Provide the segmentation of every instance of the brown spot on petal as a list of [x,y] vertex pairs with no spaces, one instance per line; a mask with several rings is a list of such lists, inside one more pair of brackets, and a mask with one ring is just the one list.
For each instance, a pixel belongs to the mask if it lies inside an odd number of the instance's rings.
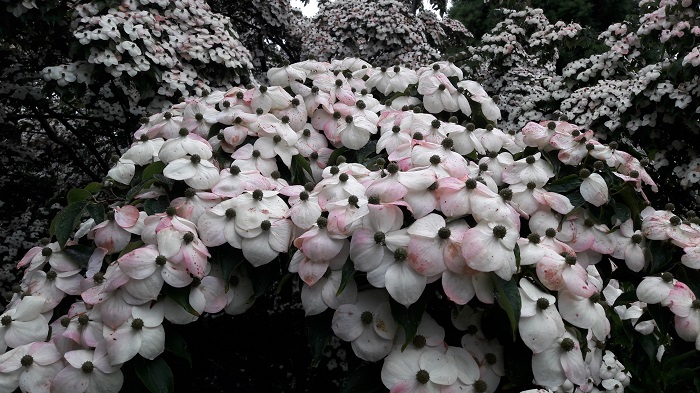
[[387,332],[386,326],[385,324],[382,320],[378,320],[375,326],[376,326],[376,328],[382,331]]

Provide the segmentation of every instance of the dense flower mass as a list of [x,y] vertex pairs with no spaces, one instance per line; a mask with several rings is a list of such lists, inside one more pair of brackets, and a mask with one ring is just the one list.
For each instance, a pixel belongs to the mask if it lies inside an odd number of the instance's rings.
[[[644,192],[657,187],[645,169],[645,162],[611,144],[603,144],[591,132],[565,121],[530,122],[520,131],[499,129],[500,110],[479,84],[466,78],[451,61],[436,62],[417,70],[400,66],[376,68],[356,57],[329,62],[306,61],[268,70],[268,79],[279,85],[240,86],[184,101],[146,119],[104,182],[72,193],[71,202],[54,220],[51,239],[31,249],[19,263],[25,273],[6,312],[0,316],[0,344],[9,350],[0,357],[1,385],[28,391],[67,391],[77,381],[89,391],[118,392],[123,379],[120,366],[138,355],[151,361],[163,352],[167,324],[188,324],[208,314],[243,314],[254,299],[252,273],[275,260],[298,278],[305,314],[332,313],[331,330],[365,361],[384,361],[380,379],[391,392],[494,392],[506,377],[513,381],[510,340],[520,342],[532,374],[522,385],[566,392],[623,391],[631,376],[612,351],[617,335],[628,334],[622,323],[635,333],[647,335],[650,348],[661,356],[668,341],[651,319],[640,320],[646,307],[667,306],[675,316],[676,335],[700,348],[699,305],[692,290],[666,270],[699,269],[700,226],[692,213],[683,218],[666,209],[643,208]],[[610,277],[615,270],[648,275],[637,285]],[[440,312],[445,303],[454,304],[451,326]],[[673,255],[680,256],[682,267],[667,265]]]

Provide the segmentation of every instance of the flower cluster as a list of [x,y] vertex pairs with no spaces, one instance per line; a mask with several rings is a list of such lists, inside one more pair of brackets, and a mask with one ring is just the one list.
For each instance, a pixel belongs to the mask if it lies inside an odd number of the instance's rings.
[[382,64],[398,62],[413,67],[431,62],[440,58],[442,48],[472,35],[461,23],[453,19],[439,20],[433,12],[422,11],[416,16],[410,11],[410,4],[394,0],[371,1],[367,0],[354,0],[339,2],[327,2],[322,4],[318,13],[313,19],[309,29],[302,41],[302,56],[326,60],[348,56],[358,56],[374,63]]
[[[533,377],[524,383],[558,391],[621,392],[630,382],[630,373],[606,346],[619,330],[610,321],[639,321],[646,303],[668,305],[675,314],[678,337],[700,343],[695,295],[667,272],[644,279],[634,291],[605,275],[614,268],[633,273],[665,270],[651,255],[661,241],[681,257],[684,268],[699,269],[700,227],[692,216],[686,222],[668,210],[638,209],[646,187],[657,190],[642,161],[610,144],[602,144],[592,132],[565,121],[529,122],[520,132],[499,130],[500,110],[477,82],[464,79],[461,70],[448,60],[415,70],[400,66],[375,68],[355,57],[329,63],[310,60],[268,70],[271,86],[240,86],[184,101],[144,120],[131,145],[109,172],[107,181],[71,193],[71,202],[51,225],[56,239],[31,249],[18,263],[25,273],[6,312],[0,318],[0,364],[2,385],[29,391],[70,391],[77,383],[87,391],[118,392],[123,380],[121,365],[138,355],[153,360],[163,352],[167,324],[189,324],[207,314],[241,314],[253,305],[253,274],[270,263],[280,263],[300,280],[302,304],[307,315],[332,314],[331,330],[365,361],[383,361],[381,380],[390,391],[457,391],[494,392],[511,371],[505,360],[508,343],[492,330],[498,325],[523,346]],[[447,302],[456,307],[449,325],[432,305]],[[644,334],[662,341],[655,324],[650,322],[634,326]],[[445,330],[454,328],[461,340],[452,343]],[[635,292],[639,303],[621,302]]]
[[149,2],[123,1],[118,8],[109,8],[107,4],[96,2],[84,2],[76,6],[72,27],[74,37],[82,46],[89,47],[89,51],[85,51],[85,57],[68,64],[46,68],[42,71],[45,79],[56,81],[61,87],[71,83],[85,83],[97,67],[113,77],[128,75],[131,79],[142,73],[150,74],[156,73],[163,83],[159,95],[171,96],[177,93],[184,95],[218,86],[219,80],[210,81],[196,64],[209,65],[219,64],[229,71],[244,74],[251,67],[249,51],[242,46],[230,28],[228,19],[220,14],[212,13],[206,3],[194,0],[182,0],[174,2]]

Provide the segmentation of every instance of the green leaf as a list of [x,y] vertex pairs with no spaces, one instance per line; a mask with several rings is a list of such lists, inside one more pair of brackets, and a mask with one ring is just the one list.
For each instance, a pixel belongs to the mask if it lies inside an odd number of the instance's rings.
[[406,334],[406,339],[402,346],[402,352],[414,338],[423,316],[426,306],[426,301],[424,296],[420,296],[422,297],[415,303],[409,306],[408,308],[392,299],[390,301],[392,315],[397,324],[403,327]]
[[202,316],[189,304],[189,295],[190,291],[189,287],[179,288],[175,288],[168,285],[164,285],[162,289],[163,294],[185,309],[189,313],[197,317]]
[[165,212],[168,207],[170,206],[170,202],[168,196],[162,196],[157,199],[147,199],[144,203],[144,210],[149,216],[152,215]]
[[327,310],[321,314],[305,317],[306,327],[306,331],[312,356],[311,366],[314,367],[318,366],[326,346],[332,337],[333,333],[331,325],[333,314],[332,310]]
[[225,291],[228,292],[230,285],[230,279],[233,274],[245,260],[242,254],[242,251],[238,249],[234,249],[225,246],[224,248],[219,247],[209,249],[212,256],[211,260],[219,264],[222,272],[223,278],[225,282]]
[[513,339],[515,342],[518,322],[520,318],[521,304],[521,300],[518,287],[514,279],[506,281],[494,274],[491,274],[496,291],[496,299],[501,308],[506,312],[511,325]]
[[73,188],[67,194],[67,200],[69,205],[73,203],[82,201],[90,199],[93,197],[90,192],[83,189]]
[[185,359],[188,363],[191,369],[192,363],[191,355],[189,351],[187,342],[181,334],[171,329],[167,329],[165,337],[165,350],[169,352],[178,357]]
[[570,191],[579,189],[582,181],[577,174],[572,174],[556,180],[555,180],[548,184],[544,187],[547,191],[561,193],[565,193]]
[[293,156],[294,164],[299,166],[307,173],[312,177],[312,170],[308,161],[300,154],[296,154],[298,155]]
[[583,197],[580,192],[577,191],[566,195],[569,200],[574,207],[575,208],[582,206],[587,203]]
[[350,373],[344,380],[341,387],[340,393],[368,393],[381,392],[385,390],[379,377],[381,369],[379,361],[372,363],[366,363]]
[[335,165],[337,158],[346,152],[348,149],[344,147],[340,147],[333,152],[329,158],[328,163],[328,165]]
[[614,209],[615,213],[614,217],[618,219],[621,223],[623,223],[630,219],[632,214],[630,209],[624,204],[615,202],[614,205]]
[[134,368],[137,375],[147,389],[152,393],[173,393],[175,389],[174,382],[174,377],[172,371],[165,361],[160,357],[159,357],[151,361],[141,359],[137,363]]
[[55,235],[61,248],[63,248],[73,233],[73,231],[78,224],[86,207],[89,202],[85,201],[81,201],[70,204],[59,212],[52,221],[50,228],[50,234],[51,236]]
[[92,194],[96,194],[100,192],[102,188],[102,184],[98,182],[91,182],[83,188],[84,190],[89,192]]
[[91,203],[86,206],[86,210],[92,219],[98,224],[105,221],[105,210],[104,206],[100,203]]
[[64,248],[63,252],[67,255],[82,268],[86,268],[88,266],[90,257],[91,257],[95,249],[94,247],[90,247],[85,245],[76,244]]
[[342,293],[347,285],[354,276],[355,272],[354,264],[350,258],[348,258],[342,269],[342,273],[341,282],[336,294],[337,297]]
[[127,244],[125,248],[121,251],[117,259],[120,258],[124,255],[141,247],[145,245],[145,243],[144,242],[140,240],[136,240]]
[[615,301],[613,306],[615,306],[632,303],[638,300],[635,289],[631,291],[627,292],[621,294]]
[[367,158],[371,155],[376,154],[376,148],[377,140],[370,140],[367,144],[357,151],[356,155],[356,159],[357,163],[366,164]]
[[161,174],[153,174],[153,179],[165,186],[169,191],[172,190],[173,184],[174,184],[174,180],[168,178]]
[[671,261],[673,256],[673,250],[669,243],[659,240],[653,240],[648,243],[648,248],[651,254],[652,258],[650,265],[650,273],[653,274],[661,272],[666,268]]
[[161,161],[157,161],[148,165],[143,171],[141,177],[143,181],[149,180],[153,178],[157,174],[162,174],[166,164]]

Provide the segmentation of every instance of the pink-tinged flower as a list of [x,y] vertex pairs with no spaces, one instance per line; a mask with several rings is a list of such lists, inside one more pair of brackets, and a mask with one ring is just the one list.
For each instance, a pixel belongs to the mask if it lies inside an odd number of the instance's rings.
[[175,159],[166,166],[163,171],[163,175],[174,180],[184,180],[187,185],[198,190],[202,190],[211,189],[219,180],[219,171],[213,163],[205,159],[203,159],[198,155],[193,155],[189,157]]
[[327,230],[327,219],[321,216],[317,221],[317,225],[298,237],[294,241],[294,245],[299,251],[293,256],[293,260],[290,264],[290,272],[298,272],[303,281],[312,287],[326,272],[329,267],[333,270],[341,269],[349,253],[349,242],[345,239],[347,235],[341,235],[333,233]]
[[286,117],[288,125],[298,134],[303,129],[307,122],[308,114],[303,96],[297,94],[292,100],[290,105],[288,108],[271,110],[273,115],[284,122]]
[[317,315],[329,308],[334,309],[338,309],[341,305],[354,303],[357,297],[357,285],[354,279],[350,280],[340,293],[338,293],[341,284],[342,274],[342,270],[330,270],[312,286],[306,284],[302,287],[301,294],[302,305],[306,315]]
[[189,100],[183,112],[183,117],[182,126],[189,131],[202,137],[207,137],[212,124],[215,123],[219,112],[213,106],[197,100]]
[[365,187],[352,175],[341,171],[335,166],[324,170],[324,179],[317,184],[315,190],[318,191],[318,197],[319,205],[322,209],[326,209],[326,205],[330,202],[336,202],[342,200],[346,200],[352,195],[358,196],[365,195]]
[[681,247],[697,246],[698,231],[689,225],[683,224],[681,219],[668,210],[655,210],[651,207],[646,207],[640,214],[642,217],[642,232],[647,239],[654,240],[661,240],[672,239],[675,244]]
[[245,141],[246,137],[247,137],[252,133],[250,129],[243,121],[242,117],[236,116],[231,125],[223,129],[221,132],[223,135],[223,141],[231,147],[235,148]]
[[265,86],[260,86],[259,88],[247,90],[244,94],[244,101],[249,104],[252,109],[262,109],[263,113],[268,113],[272,109],[283,109],[288,107],[291,103],[292,98],[281,86],[273,86],[269,87]]
[[367,187],[366,195],[371,196],[379,196],[383,202],[395,202],[400,200],[406,196],[411,191],[425,190],[433,184],[436,180],[434,173],[425,169],[406,171],[399,171],[399,165],[392,163],[387,166],[387,176],[375,180]]
[[212,156],[212,146],[203,138],[195,133],[191,133],[184,128],[179,131],[178,137],[170,139],[164,142],[158,154],[158,158],[166,164],[167,164],[177,159],[184,158],[188,156],[198,155],[203,159],[210,159]]
[[447,217],[460,217],[475,212],[472,208],[472,195],[475,199],[480,198],[485,198],[489,199],[499,197],[494,193],[485,185],[472,178],[465,178],[447,177],[439,180],[436,192],[440,205],[440,209]]
[[293,223],[298,227],[305,230],[311,228],[321,215],[322,211],[319,205],[317,193],[307,190],[302,186],[288,186],[280,190],[280,193],[289,197],[288,202],[291,206],[289,210],[289,216]]
[[651,304],[656,304],[665,302],[672,290],[676,281],[670,273],[666,272],[660,276],[654,277],[652,276],[646,277],[641,281],[636,290],[637,297],[640,301]]
[[368,204],[368,215],[363,217],[362,226],[354,231],[350,246],[350,255],[356,269],[365,272],[373,270],[379,267],[386,255],[390,255],[393,260],[393,252],[400,247],[407,247],[410,239],[405,230],[400,230],[403,223],[403,214],[398,206],[386,204]]
[[329,202],[326,206],[328,213],[328,226],[329,230],[335,233],[351,236],[355,230],[361,225],[363,217],[369,213],[368,206],[368,201],[364,195],[360,196],[351,195],[345,200],[341,200],[333,202]]
[[29,344],[38,341],[44,341],[47,337],[49,329],[47,320],[41,313],[44,307],[45,299],[37,296],[25,296],[0,316],[0,350],[5,351],[8,347],[15,348],[25,344]]
[[130,318],[118,328],[113,330],[106,325],[104,329],[105,343],[110,364],[117,365],[126,362],[138,354],[149,360],[153,360],[164,351],[165,335],[162,324],[164,316],[163,304],[157,303],[133,307]]
[[206,247],[198,237],[195,232],[190,231],[182,232],[172,227],[161,229],[157,234],[158,249],[161,255],[177,264],[183,264],[189,273],[198,278],[203,277],[208,264],[207,258],[211,256]]
[[535,155],[529,156],[520,160],[516,161],[505,169],[502,173],[503,181],[508,184],[526,183],[534,182],[536,186],[540,188],[544,186],[550,178],[555,177],[551,166],[548,162],[541,158],[541,153],[536,153]]
[[268,178],[264,176],[257,170],[242,171],[237,165],[233,165],[230,169],[221,170],[218,183],[212,189],[212,193],[222,197],[227,197],[232,198],[237,196],[246,191],[253,191],[257,189],[264,190],[269,190],[274,188]]
[[72,340],[79,345],[86,347],[97,347],[100,342],[103,341],[103,326],[100,313],[98,309],[92,308],[88,309],[86,304],[82,302],[76,302],[70,307],[67,317],[69,321],[62,335]]
[[171,201],[170,205],[176,209],[176,214],[181,217],[189,220],[193,222],[197,222],[201,215],[221,202],[221,198],[216,194],[208,192],[199,192],[189,187],[185,192],[184,197],[175,198]]
[[605,310],[599,302],[600,298],[600,294],[595,292],[589,297],[579,296],[564,289],[559,292],[559,312],[562,318],[575,326],[586,329],[591,329],[595,338],[602,341],[606,339],[610,332],[610,325],[605,313]]
[[38,296],[45,299],[44,309],[41,312],[45,312],[53,310],[67,294],[72,295],[79,295],[81,291],[80,285],[83,278],[80,274],[81,268],[66,272],[58,272],[54,270],[49,270],[48,272],[40,271],[35,271],[31,272],[24,277],[24,282],[27,283],[28,291],[34,296]]
[[328,142],[324,135],[315,130],[311,125],[307,123],[305,128],[301,131],[297,133],[298,139],[295,146],[301,155],[308,158],[315,152],[319,152],[322,148],[327,148]]
[[151,245],[137,249],[125,254],[117,260],[121,271],[133,280],[147,280],[150,285],[160,289],[164,281],[174,287],[179,288],[189,285],[192,281],[192,276],[188,273],[184,264],[177,264],[168,259],[160,254],[156,246]]
[[216,269],[212,268],[212,271],[202,279],[194,279],[189,293],[188,302],[197,313],[201,315],[205,312],[210,313],[217,313],[224,309],[227,303],[227,298],[225,292],[225,286],[221,274],[220,269]]
[[456,304],[463,305],[467,303],[476,295],[480,302],[487,304],[492,304],[494,300],[494,291],[492,279],[488,273],[482,273],[474,270],[462,262],[461,266],[453,266],[447,265],[448,269],[442,273],[441,281],[443,289],[448,298]]
[[536,267],[537,275],[543,285],[548,289],[555,291],[563,290],[565,289],[579,296],[588,297],[592,295],[596,289],[588,280],[588,274],[585,268],[577,261],[576,257],[570,254],[563,253],[563,255],[556,254],[554,255],[550,254],[546,255],[537,263]]
[[449,266],[460,266],[464,264],[464,259],[461,252],[461,241],[469,227],[464,221],[453,221],[448,226],[442,216],[435,214],[430,214],[417,220],[406,230],[411,237],[408,246],[408,263],[417,273],[429,277],[441,274]]
[[0,355],[0,386],[3,392],[11,392],[18,388],[23,392],[42,393],[49,393],[52,381],[56,375],[63,369],[62,357],[53,342],[37,342],[24,345]]
[[134,164],[143,166],[155,161],[158,157],[159,152],[165,141],[161,138],[149,139],[147,135],[142,135],[138,141],[133,143],[129,149],[122,155],[122,159],[131,160]]
[[593,136],[594,132],[590,130],[583,133],[577,130],[573,130],[571,134],[557,132],[550,138],[550,145],[559,150],[558,157],[561,162],[565,164],[574,166],[580,164],[584,158],[588,155],[588,151],[586,147],[587,143]]
[[500,277],[505,280],[509,280],[517,269],[514,252],[514,248],[519,237],[517,229],[512,227],[507,227],[494,222],[490,222],[482,221],[474,227],[469,229],[464,235],[462,242],[462,253],[467,265],[473,269],[482,272],[489,272],[494,271]]
[[356,302],[339,306],[333,315],[332,328],[336,336],[345,341],[350,342],[354,353],[361,359],[368,361],[377,361],[387,356],[391,350],[397,329],[397,325],[392,316],[386,292],[377,290],[359,292]]
[[107,355],[106,345],[99,345],[95,350],[77,350],[66,352],[64,356],[68,364],[64,369],[57,374],[52,383],[51,388],[51,393],[116,393],[120,391],[123,383],[123,375],[118,366],[113,366]]
[[601,206],[607,203],[609,199],[607,185],[604,179],[597,173],[590,173],[590,171],[583,169],[580,174],[583,180],[580,186],[580,192],[584,199],[595,206]]
[[[259,235],[263,230],[260,224],[266,220],[274,220],[287,217],[289,208],[285,202],[280,198],[277,191],[264,190],[256,190],[252,192],[246,192],[232,199],[231,206],[236,210],[235,219],[235,228],[238,234],[245,238],[252,238]],[[228,210],[229,205],[224,205],[227,209]]]
[[182,128],[182,116],[175,115],[171,112],[165,112],[150,116],[148,124],[140,128],[133,136],[138,139],[145,134],[151,139],[161,137],[165,139],[169,139],[177,136],[179,129]]
[[408,348],[404,351],[395,350],[385,359],[381,373],[382,382],[393,393],[439,393],[443,387],[452,385],[457,379],[458,371],[453,357],[435,349],[427,348],[420,350]]
[[521,315],[518,327],[519,331],[524,343],[535,353],[540,353],[550,346],[556,338],[564,334],[565,329],[561,316],[554,305],[556,298],[548,293],[543,292],[526,279],[524,278],[519,281],[520,287],[520,293],[522,302]]
[[[349,149],[357,150],[366,145],[369,140],[371,134],[375,134],[377,131],[376,120],[376,114],[374,117],[375,122],[374,123],[369,119],[359,114],[353,115],[346,115],[343,120],[339,122],[337,130],[339,134],[342,145]],[[364,107],[364,101],[358,101]]]
[[[393,91],[392,86],[392,76],[396,76],[396,71],[390,70],[385,67],[381,67],[380,69],[372,69],[371,73],[368,78],[365,82],[366,87],[370,89],[375,88],[380,92],[385,95],[389,94]],[[416,82],[418,81],[416,76]]]
[[271,85],[285,87],[296,81],[303,81],[307,78],[307,73],[303,69],[299,68],[296,64],[291,64],[286,66],[279,68],[274,67],[269,69],[267,73],[268,80]]
[[579,344],[576,338],[566,331],[562,336],[558,338],[545,350],[539,353],[533,354],[532,362],[532,366],[535,382],[539,385],[554,389],[562,385],[567,379],[572,382],[579,385],[585,383],[589,374],[588,369],[585,365]]
[[681,263],[686,266],[695,269],[700,269],[700,245],[696,246],[686,247],[683,249],[685,253],[681,258]]
[[28,272],[43,268],[47,262],[56,270],[61,272],[74,270],[80,267],[63,252],[57,242],[53,242],[42,247],[38,246],[33,247],[25,254],[17,265],[17,269],[27,267],[26,271]]
[[129,242],[132,234],[140,235],[144,224],[145,212],[142,216],[136,207],[129,205],[121,207],[115,207],[113,211],[108,214],[108,219],[100,224],[92,228],[88,237],[93,238],[97,247],[105,249],[108,255],[123,250]]
[[421,167],[430,167],[436,174],[437,178],[443,178],[449,176],[463,178],[469,174],[469,163],[463,156],[451,150],[452,144],[452,139],[443,139],[441,144],[437,144],[428,142],[420,142],[414,145],[411,155],[411,162],[414,168]]

